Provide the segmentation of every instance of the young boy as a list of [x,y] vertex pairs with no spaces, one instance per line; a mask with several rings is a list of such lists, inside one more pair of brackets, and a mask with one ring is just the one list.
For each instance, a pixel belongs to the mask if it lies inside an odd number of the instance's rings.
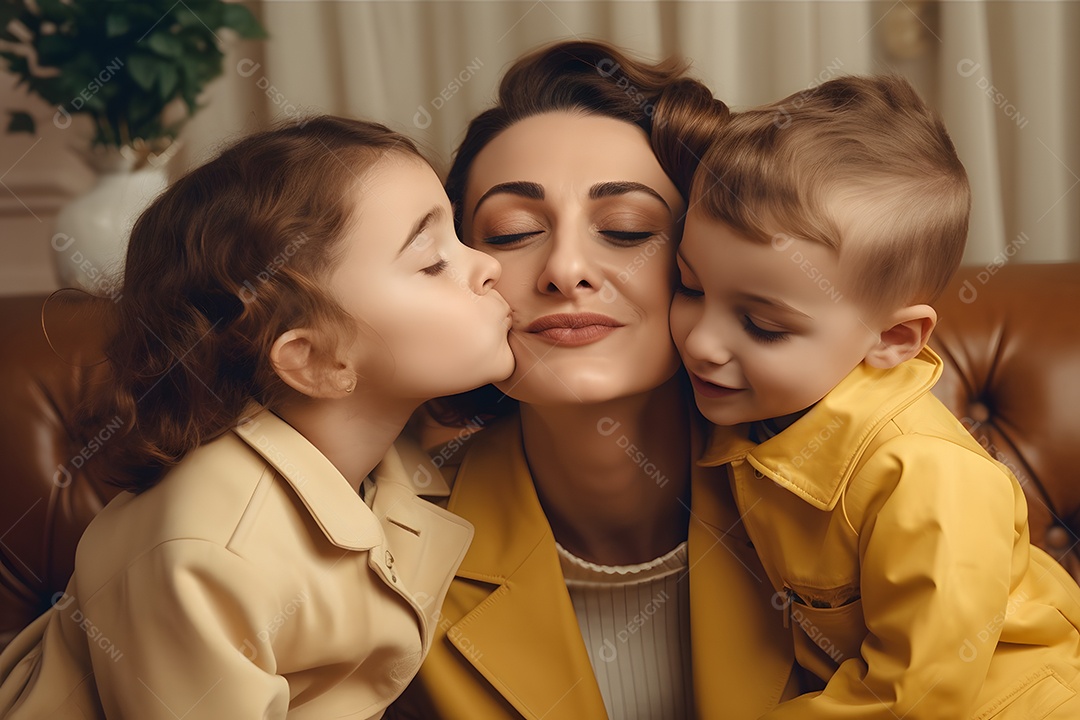
[[671,326],[702,412],[716,427],[702,465],[726,465],[744,523],[776,591],[775,604],[793,630],[797,660],[819,690],[779,705],[767,718],[781,718],[1080,718],[1080,590],[1062,567],[1029,542],[1025,499],[1018,481],[986,452],[930,393],[943,365],[926,344],[937,320],[932,304],[959,264],[966,238],[970,200],[967,177],[944,127],[906,81],[896,76],[834,80],[774,104],[733,116],[696,172],[679,260],[682,285],[671,309]]

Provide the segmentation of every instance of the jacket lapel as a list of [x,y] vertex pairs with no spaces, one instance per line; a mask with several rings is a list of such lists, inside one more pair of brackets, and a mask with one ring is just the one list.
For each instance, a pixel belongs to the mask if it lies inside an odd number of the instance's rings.
[[271,411],[260,409],[235,428],[234,432],[266,460],[290,485],[331,543],[344,549],[358,551],[367,550],[383,542],[383,534],[379,524],[369,508],[331,462],[303,436]]
[[472,520],[483,542],[472,545],[458,572],[458,577],[493,585],[491,594],[449,630],[447,636],[463,656],[525,718],[606,718],[606,713],[559,564],[555,542],[539,502],[523,453],[518,420],[514,419],[492,427],[478,436],[458,472],[448,509]]
[[385,545],[369,553],[369,565],[377,572],[414,607],[420,621],[425,653],[432,641],[445,595],[473,537],[473,529],[470,523],[419,497],[418,492],[443,497],[450,492],[441,475],[419,448],[402,438],[398,440],[371,474],[375,482],[375,495],[371,509],[385,533]]
[[[525,718],[606,718],[606,713],[560,568],[554,539],[536,494],[523,453],[518,420],[513,417],[480,433],[459,469],[448,509],[472,520],[482,541],[472,546],[458,571],[458,577],[491,585],[491,593],[447,632],[448,638],[461,655]],[[740,522],[725,468],[694,467],[692,478],[692,509],[689,536],[692,650],[696,713],[699,718],[757,718],[781,701],[794,668],[790,630],[783,628],[781,612],[772,604],[772,588]],[[695,433],[692,458],[702,453],[701,433]]]
[[[773,588],[750,542],[736,508],[725,467],[694,467],[692,472],[691,511],[688,547],[689,551],[693,674],[696,711],[699,718],[758,718],[781,700],[793,668],[791,631],[783,627],[783,615],[773,602]],[[702,450],[699,433],[693,440],[693,457],[699,457]]]
[[271,464],[293,489],[331,543],[349,551],[368,551],[367,565],[412,606],[421,625],[423,649],[430,647],[442,602],[473,535],[471,524],[416,496],[420,493],[446,496],[449,491],[441,475],[418,447],[401,437],[371,473],[375,486],[375,498],[370,508],[333,464],[297,431],[269,410],[261,409],[236,428],[235,433]]
[[916,357],[890,369],[876,369],[862,362],[802,417],[779,434],[757,445],[748,440],[748,425],[717,428],[700,464],[712,466],[722,465],[744,457],[755,470],[819,510],[832,511],[859,464],[863,454],[878,435],[879,431],[901,411],[925,395],[936,382],[942,371],[942,361],[930,348],[924,348]]

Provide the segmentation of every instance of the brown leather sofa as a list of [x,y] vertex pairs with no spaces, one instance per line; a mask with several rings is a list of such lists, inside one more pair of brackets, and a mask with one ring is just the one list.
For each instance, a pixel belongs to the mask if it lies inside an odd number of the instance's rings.
[[[1080,573],[1080,264],[1015,265],[963,268],[938,305],[941,320],[932,344],[946,362],[945,374],[934,391],[986,448],[1016,473],[1028,497],[1032,540],[1056,557],[1077,578]],[[51,350],[42,333],[40,313],[43,297],[0,298],[0,454],[7,469],[0,478],[0,647],[49,605],[54,594],[63,590],[72,571],[75,548],[83,528],[116,490],[93,483],[78,469],[95,448],[74,443],[65,420],[82,384],[101,370],[93,365],[100,328],[91,318],[77,315],[55,325],[53,332],[64,360]],[[110,430],[106,427],[98,440],[107,442]]]

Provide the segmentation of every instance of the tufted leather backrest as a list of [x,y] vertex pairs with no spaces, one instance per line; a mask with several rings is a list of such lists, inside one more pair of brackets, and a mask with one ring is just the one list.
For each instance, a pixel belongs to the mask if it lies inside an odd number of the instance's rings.
[[[1032,537],[1080,579],[1080,476],[1080,264],[1009,265],[995,269],[963,268],[937,305],[941,319],[931,344],[946,362],[944,374],[934,391],[993,455],[1012,469],[1022,483],[1029,502]],[[53,336],[65,339],[64,362],[49,347],[41,331],[40,311],[44,297],[0,298],[0,450],[7,469],[0,477],[0,648],[49,605],[54,594],[63,590],[72,571],[77,540],[93,516],[117,491],[91,482],[78,468],[93,448],[76,443],[65,420],[83,385],[100,377],[100,367],[82,367],[97,357],[101,326],[93,318],[77,314],[61,324],[49,323]],[[107,442],[110,429],[102,427],[99,442]]]
[[1032,542],[1045,549],[1067,568],[1074,577],[1080,578],[1080,377],[1080,264],[1016,265],[962,268],[936,307],[941,318],[931,344],[945,362],[945,372],[933,391],[993,456],[1012,470],[1022,485],[1028,501]]
[[61,340],[56,349],[66,357],[64,361],[49,346],[42,330],[41,311],[45,297],[0,297],[0,453],[6,469],[0,477],[0,645],[5,646],[21,628],[50,607],[54,593],[63,591],[71,574],[78,540],[89,521],[117,492],[114,488],[93,484],[79,469],[93,449],[76,443],[66,418],[79,396],[80,387],[100,376],[103,367],[91,365],[100,358],[101,323],[94,317],[79,313],[50,323],[50,334]]

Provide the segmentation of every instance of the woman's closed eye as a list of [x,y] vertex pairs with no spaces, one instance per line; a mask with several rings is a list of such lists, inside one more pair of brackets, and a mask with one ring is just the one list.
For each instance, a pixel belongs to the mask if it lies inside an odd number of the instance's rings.
[[632,245],[643,242],[657,235],[657,232],[648,230],[643,231],[625,230],[611,230],[599,229],[597,232],[606,238],[619,244]]
[[496,235],[483,237],[482,240],[486,245],[501,246],[505,246],[517,243],[534,236],[541,234],[543,230],[535,230],[524,232]]

